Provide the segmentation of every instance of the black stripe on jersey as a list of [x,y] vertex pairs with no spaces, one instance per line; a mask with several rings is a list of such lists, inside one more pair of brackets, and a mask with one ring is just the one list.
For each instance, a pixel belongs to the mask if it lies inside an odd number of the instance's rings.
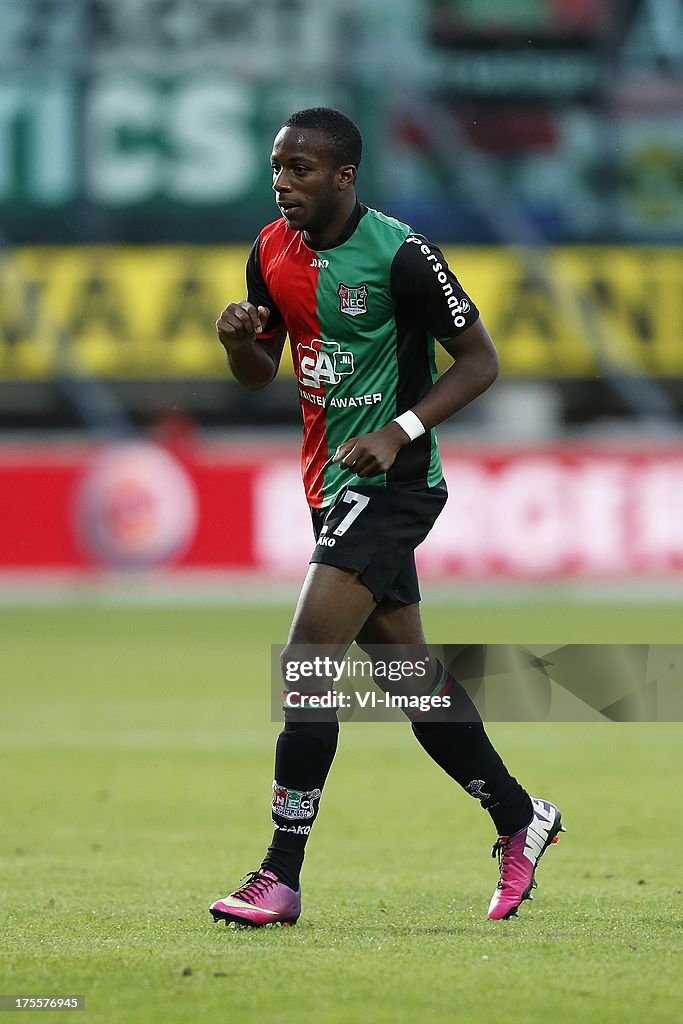
[[[411,282],[406,272],[406,265],[411,255],[405,248],[405,241],[395,255],[391,265],[390,286],[394,298],[397,366],[396,407],[397,415],[411,408],[428,392],[432,385],[429,358],[428,335],[424,313],[411,299]],[[400,449],[393,464],[387,472],[387,483],[419,483],[425,486],[428,477],[431,453],[431,433],[427,431],[423,435]]]
[[[397,372],[396,405],[398,414],[410,409],[428,392],[432,385],[428,352],[428,338],[426,329],[415,324],[405,310],[396,307],[395,318],[397,341]],[[431,452],[431,431],[426,431],[423,435],[401,448],[386,475],[387,483],[419,483],[426,486],[429,471]]]
[[263,276],[260,263],[260,234],[253,244],[247,261],[246,268],[247,298],[255,307],[264,306],[270,310],[265,333],[269,334],[277,330],[281,330],[284,325],[284,320],[281,313],[268,289]]
[[[397,337],[397,414],[401,414],[416,404],[432,387],[429,351],[429,337],[445,339],[456,336],[471,325],[480,316],[475,305],[465,293],[440,250],[419,235],[410,235],[399,248],[392,262],[390,274],[390,286],[395,305],[395,318]],[[429,471],[431,452],[431,431],[426,431],[424,435],[402,448],[387,475],[387,482],[426,481]]]

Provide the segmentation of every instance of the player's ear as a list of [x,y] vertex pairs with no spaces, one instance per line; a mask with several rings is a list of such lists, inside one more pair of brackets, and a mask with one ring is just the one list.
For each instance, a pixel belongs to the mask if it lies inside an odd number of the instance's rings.
[[357,168],[353,165],[346,165],[339,168],[338,175],[338,187],[340,191],[345,189],[354,185],[357,172]]

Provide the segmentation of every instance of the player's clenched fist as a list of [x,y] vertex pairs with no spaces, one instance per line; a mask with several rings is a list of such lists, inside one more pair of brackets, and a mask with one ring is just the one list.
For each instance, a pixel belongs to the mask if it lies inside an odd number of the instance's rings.
[[216,322],[216,327],[220,341],[227,350],[256,340],[257,336],[263,332],[270,313],[269,308],[262,306],[256,307],[246,300],[236,303],[231,303],[225,308]]
[[350,438],[338,447],[332,460],[333,463],[340,463],[345,468],[351,469],[358,477],[365,477],[387,472],[393,463],[399,450],[409,439],[407,435],[397,423],[393,421],[378,430],[361,436]]

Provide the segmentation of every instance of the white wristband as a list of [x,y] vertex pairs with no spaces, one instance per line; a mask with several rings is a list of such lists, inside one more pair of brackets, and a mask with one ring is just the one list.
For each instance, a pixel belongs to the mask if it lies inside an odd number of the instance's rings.
[[425,427],[417,415],[410,410],[408,410],[393,420],[405,431],[411,441],[412,441],[425,433]]

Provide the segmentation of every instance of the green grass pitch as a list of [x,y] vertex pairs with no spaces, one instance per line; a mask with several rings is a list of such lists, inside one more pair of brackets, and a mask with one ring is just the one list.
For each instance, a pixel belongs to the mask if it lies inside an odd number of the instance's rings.
[[[535,901],[524,905],[519,919],[495,924],[484,916],[498,872],[488,853],[494,838],[488,817],[426,758],[402,723],[345,725],[304,868],[304,914],[296,928],[236,932],[212,923],[206,906],[258,863],[270,834],[268,806],[276,725],[269,721],[269,643],[285,640],[291,608],[124,609],[100,606],[0,610],[1,659],[0,990],[8,994],[86,994],[85,1020],[109,1024],[199,1022],[310,1024],[397,1024],[495,1021],[562,1024],[683,1024],[680,804],[683,726],[676,724],[498,724],[489,731],[511,768],[534,792],[559,802],[569,832],[543,859]],[[681,609],[672,605],[584,606],[554,602],[436,606],[427,600],[424,617],[431,639],[440,642],[679,642]]]

